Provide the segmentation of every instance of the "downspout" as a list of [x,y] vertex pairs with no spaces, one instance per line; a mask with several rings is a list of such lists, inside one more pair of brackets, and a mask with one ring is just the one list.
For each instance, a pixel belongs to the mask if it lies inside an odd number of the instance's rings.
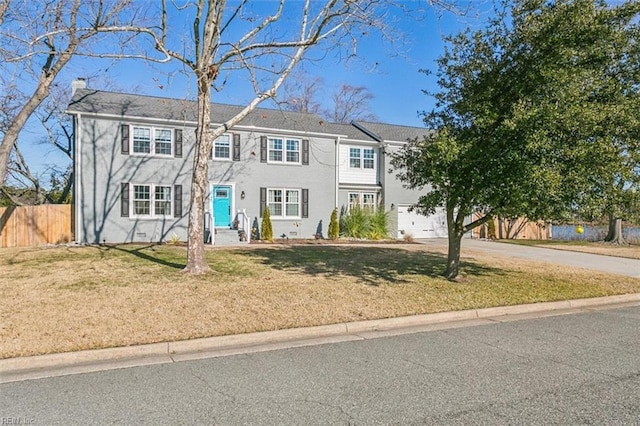
[[80,135],[81,131],[81,114],[76,114],[73,122],[74,124],[74,148],[73,152],[74,158],[73,162],[74,166],[73,174],[74,178],[73,204],[74,208],[74,241],[79,244],[83,241],[83,236],[81,236],[81,232],[83,219],[81,214],[80,201],[81,200],[80,191],[81,186],[80,181],[82,176],[81,163],[80,156],[81,158],[81,139]]
[[334,207],[338,209],[339,197],[339,159],[340,141],[341,137],[339,135],[335,142],[336,147],[335,152],[335,184],[334,186],[335,190],[334,197],[335,195],[334,203]]

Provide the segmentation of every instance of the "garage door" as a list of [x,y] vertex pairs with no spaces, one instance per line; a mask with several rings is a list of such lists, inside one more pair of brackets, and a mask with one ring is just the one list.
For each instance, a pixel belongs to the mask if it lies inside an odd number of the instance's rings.
[[446,214],[444,208],[440,208],[436,210],[435,214],[428,216],[421,215],[414,211],[409,213],[409,205],[401,206],[398,207],[398,238],[403,238],[404,234],[409,234],[416,238],[447,238],[447,231]]

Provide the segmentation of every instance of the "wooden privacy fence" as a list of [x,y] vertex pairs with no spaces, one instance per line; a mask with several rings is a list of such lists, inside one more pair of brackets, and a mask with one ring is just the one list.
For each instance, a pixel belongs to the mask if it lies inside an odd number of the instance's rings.
[[[525,218],[519,218],[514,220],[494,218],[494,223],[495,237],[490,236],[490,230],[487,223],[472,230],[472,238],[523,239],[542,240],[551,239],[551,224],[532,222]],[[479,217],[474,214],[474,220]]]
[[7,247],[23,247],[72,242],[71,205],[40,205],[34,206],[0,207],[0,248]]

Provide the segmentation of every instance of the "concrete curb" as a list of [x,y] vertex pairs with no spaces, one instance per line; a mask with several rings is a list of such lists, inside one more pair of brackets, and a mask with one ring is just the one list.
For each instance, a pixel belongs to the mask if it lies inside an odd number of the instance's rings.
[[617,307],[624,304],[631,306],[640,304],[640,293],[583,299],[446,312],[385,319],[361,321],[320,326],[290,329],[153,344],[14,358],[0,360],[0,383],[137,366],[148,365],[287,348],[366,339],[385,336],[387,331],[414,332],[419,328],[446,324],[452,327],[483,324],[525,314],[539,314],[556,315],[583,311],[589,308]]

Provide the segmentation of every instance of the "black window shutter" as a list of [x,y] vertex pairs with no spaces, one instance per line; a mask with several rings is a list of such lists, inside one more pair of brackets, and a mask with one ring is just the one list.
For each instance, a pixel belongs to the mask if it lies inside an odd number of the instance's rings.
[[233,134],[233,161],[240,161],[240,134]]
[[182,156],[183,140],[183,134],[182,129],[175,129],[174,152],[174,156],[177,158],[181,158]]
[[125,124],[120,125],[121,133],[121,154],[125,155],[129,155],[129,149],[130,145],[129,136],[129,125]]
[[309,140],[305,139],[303,140],[302,141],[302,164],[305,165],[309,165]]
[[308,218],[309,210],[309,190],[307,189],[302,189],[302,218]]
[[182,185],[174,185],[174,217],[178,218],[182,216]]
[[121,217],[129,217],[129,183],[122,183],[121,186],[121,192],[120,196],[121,202]]
[[268,188],[262,187],[261,186],[260,191],[260,210],[259,212],[261,218],[266,207],[267,189]]
[[267,162],[267,137],[265,136],[261,136],[260,141],[261,148],[260,149],[260,161],[263,162]]

